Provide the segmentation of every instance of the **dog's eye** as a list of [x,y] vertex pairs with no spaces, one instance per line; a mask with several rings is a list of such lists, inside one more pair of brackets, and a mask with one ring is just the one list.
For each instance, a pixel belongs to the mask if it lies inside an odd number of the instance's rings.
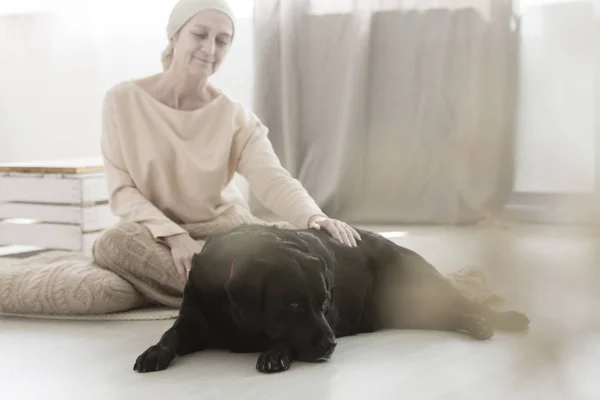
[[299,302],[294,302],[290,304],[289,307],[292,311],[299,311],[301,310],[301,306],[300,306]]

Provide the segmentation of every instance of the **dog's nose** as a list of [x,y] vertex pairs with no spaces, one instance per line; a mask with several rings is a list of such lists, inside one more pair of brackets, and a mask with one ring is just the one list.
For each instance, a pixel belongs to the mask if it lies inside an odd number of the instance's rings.
[[323,347],[325,348],[323,348],[326,353],[326,354],[331,355],[335,349],[337,345],[337,342],[333,341],[334,342],[330,342]]
[[323,352],[328,355],[331,355],[335,349],[337,345],[337,342],[333,339],[326,337],[321,341],[320,346]]

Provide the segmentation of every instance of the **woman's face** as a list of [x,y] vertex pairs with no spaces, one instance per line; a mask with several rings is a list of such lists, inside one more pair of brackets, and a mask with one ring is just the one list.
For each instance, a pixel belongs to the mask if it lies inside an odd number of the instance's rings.
[[230,47],[233,34],[233,25],[228,16],[220,12],[212,10],[207,10],[197,14],[186,23],[174,38],[173,45],[173,66],[177,69],[193,75],[199,75],[207,77],[215,73],[221,64]]

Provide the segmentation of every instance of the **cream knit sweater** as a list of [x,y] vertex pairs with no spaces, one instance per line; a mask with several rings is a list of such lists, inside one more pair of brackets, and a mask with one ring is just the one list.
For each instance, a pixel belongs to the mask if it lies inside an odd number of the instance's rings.
[[155,238],[186,232],[181,225],[208,222],[218,218],[251,219],[248,205],[241,193],[231,182],[236,171],[246,178],[252,191],[261,203],[279,217],[297,227],[307,227],[310,216],[324,214],[299,181],[293,178],[281,165],[267,136],[268,130],[252,112],[222,93],[201,109],[190,111],[176,110],[158,101],[132,81],[125,81],[111,88],[106,94],[103,105],[101,143],[112,212],[123,220],[137,222],[146,226]]

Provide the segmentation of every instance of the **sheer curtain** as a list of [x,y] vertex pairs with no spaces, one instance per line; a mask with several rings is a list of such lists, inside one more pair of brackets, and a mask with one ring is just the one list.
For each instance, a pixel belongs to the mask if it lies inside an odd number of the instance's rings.
[[255,0],[255,110],[271,130],[271,139],[284,164],[305,186],[329,215],[356,223],[458,223],[475,221],[492,216],[502,207],[512,192],[514,173],[515,114],[518,79],[518,20],[514,17],[512,1],[506,0],[374,1],[370,0]]

